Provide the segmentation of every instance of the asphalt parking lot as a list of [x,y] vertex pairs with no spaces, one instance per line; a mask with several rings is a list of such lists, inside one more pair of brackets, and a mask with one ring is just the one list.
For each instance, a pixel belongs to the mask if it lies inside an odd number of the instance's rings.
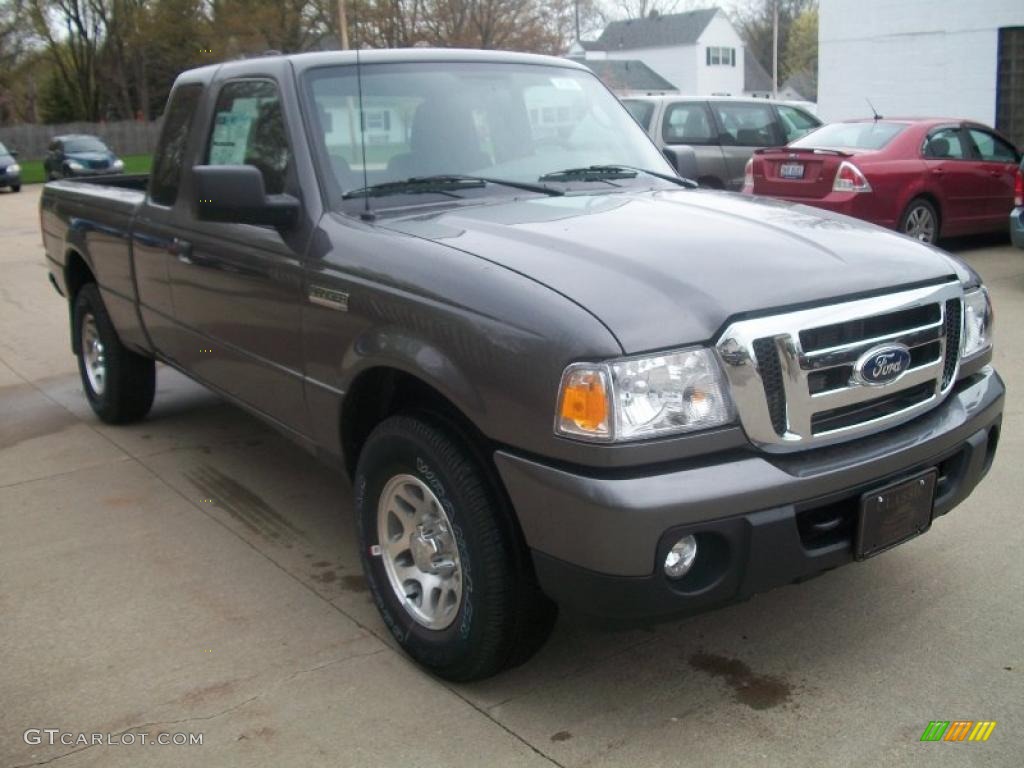
[[[113,428],[98,423],[85,402],[69,347],[66,307],[46,281],[36,208],[39,187],[0,195],[0,649],[0,766],[85,766],[461,766],[1020,765],[1024,736],[1024,472],[1024,412],[1024,253],[997,239],[952,244],[987,279],[996,307],[997,365],[1009,388],[1000,452],[991,474],[970,500],[921,537],[876,559],[712,613],[656,626],[612,630],[564,614],[549,645],[529,664],[493,680],[466,686],[447,685],[424,674],[394,649],[366,593],[354,547],[347,482],[256,420],[165,367],[160,369],[154,412],[141,425]],[[93,734],[202,733],[202,745],[26,744],[27,729]],[[998,724],[987,743],[919,743],[931,720],[995,720]]]

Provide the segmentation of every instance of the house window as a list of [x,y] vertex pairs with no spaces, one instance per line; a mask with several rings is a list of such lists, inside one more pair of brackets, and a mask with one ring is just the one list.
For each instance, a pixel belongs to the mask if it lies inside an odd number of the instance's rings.
[[706,48],[706,62],[708,66],[730,66],[735,67],[736,63],[735,58],[735,48],[727,47],[711,47]]

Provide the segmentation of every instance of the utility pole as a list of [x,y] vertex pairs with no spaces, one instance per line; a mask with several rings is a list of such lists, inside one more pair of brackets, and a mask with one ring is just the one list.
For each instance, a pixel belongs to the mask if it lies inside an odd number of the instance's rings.
[[771,48],[771,90],[773,98],[778,98],[778,0],[772,0]]
[[347,0],[338,0],[338,15],[340,34],[341,50],[349,50],[349,43],[347,23],[345,2]]
[[574,4],[575,18],[575,39],[578,44],[580,37],[580,25],[579,4],[579,0],[575,0]]

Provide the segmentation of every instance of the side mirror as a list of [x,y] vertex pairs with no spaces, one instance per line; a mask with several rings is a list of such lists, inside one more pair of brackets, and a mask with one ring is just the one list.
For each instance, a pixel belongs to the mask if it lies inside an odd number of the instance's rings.
[[286,228],[294,225],[298,217],[299,201],[291,195],[284,194],[266,195],[262,173],[253,165],[207,165],[193,167],[198,216],[201,220],[272,226]]
[[9,150],[9,152],[7,153],[11,154],[9,155],[16,158],[18,155],[18,151],[13,150]]
[[663,154],[681,177],[696,181],[698,177],[698,172],[696,154],[694,150],[691,146],[666,146],[663,150]]

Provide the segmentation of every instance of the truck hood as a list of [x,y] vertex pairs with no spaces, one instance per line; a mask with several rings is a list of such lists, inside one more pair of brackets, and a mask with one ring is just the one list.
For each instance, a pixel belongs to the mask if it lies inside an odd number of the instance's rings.
[[381,221],[382,226],[450,246],[519,272],[553,289],[590,311],[612,331],[627,354],[713,340],[734,315],[887,290],[905,285],[948,278],[969,279],[964,267],[941,251],[883,229],[847,217],[781,201],[711,191],[671,190],[539,198],[457,208],[429,214]]

